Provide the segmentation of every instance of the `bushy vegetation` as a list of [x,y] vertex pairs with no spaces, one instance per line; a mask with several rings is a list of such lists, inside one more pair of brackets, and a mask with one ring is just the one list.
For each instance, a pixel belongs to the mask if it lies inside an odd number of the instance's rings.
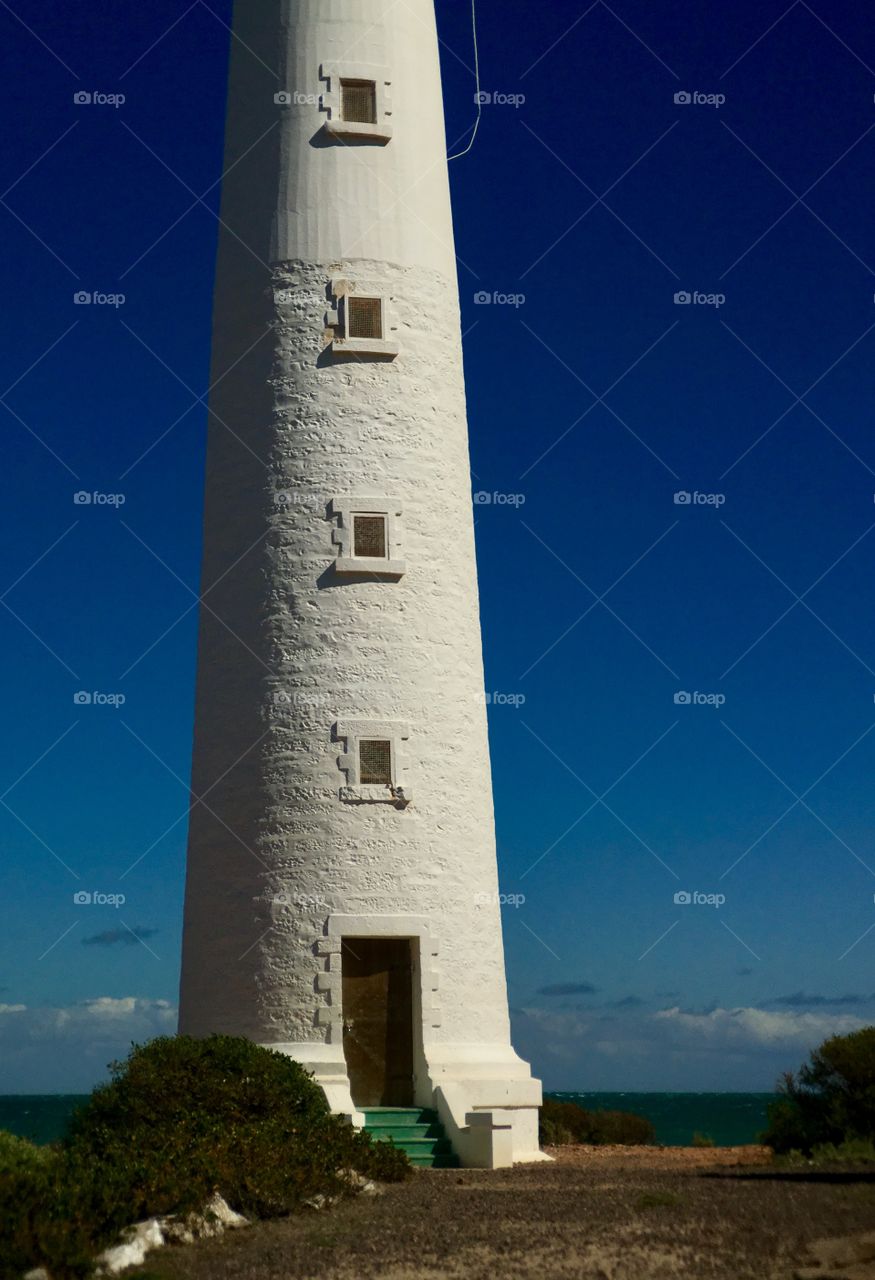
[[692,1138],[692,1146],[695,1148],[712,1148],[716,1146],[715,1140],[711,1135],[698,1131],[694,1131]]
[[867,1027],[848,1035],[831,1037],[815,1050],[797,1074],[786,1073],[778,1084],[779,1098],[769,1107],[768,1127],[760,1139],[780,1154],[796,1151],[808,1157],[817,1148],[828,1146],[839,1148],[850,1142],[871,1143],[875,1137],[875,1027]]
[[98,1089],[74,1118],[67,1138],[57,1148],[39,1148],[6,1134],[0,1136],[0,1277],[18,1277],[31,1266],[46,1265],[54,1280],[75,1280],[88,1274],[93,1254],[116,1238],[122,1227],[149,1216],[198,1211],[216,1190],[236,1211],[259,1218],[287,1214],[314,1195],[341,1196],[349,1187],[341,1172],[351,1170],[381,1180],[399,1180],[410,1170],[406,1157],[389,1144],[375,1143],[330,1112],[321,1089],[296,1062],[241,1038],[218,1036],[203,1040],[164,1037],[134,1049],[126,1062],[113,1064],[111,1081]]
[[545,1098],[540,1113],[539,1137],[541,1142],[548,1145],[562,1145],[574,1143],[598,1145],[649,1145],[655,1141],[655,1131],[651,1122],[644,1117],[619,1111],[588,1111],[574,1102]]
[[806,1154],[797,1149],[792,1150],[776,1157],[776,1163],[781,1167],[791,1168],[810,1167],[829,1167],[837,1164],[848,1165],[875,1165],[875,1141],[860,1139],[852,1139],[838,1144],[822,1144],[814,1146],[810,1153]]

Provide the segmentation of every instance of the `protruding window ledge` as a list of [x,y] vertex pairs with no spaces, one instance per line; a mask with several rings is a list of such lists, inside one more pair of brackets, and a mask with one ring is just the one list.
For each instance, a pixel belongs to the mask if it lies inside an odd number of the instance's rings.
[[392,125],[386,122],[378,123],[371,123],[347,121],[340,119],[329,119],[324,122],[323,131],[333,137],[342,138],[346,137],[358,140],[366,140],[387,143],[392,139],[393,133]]
[[366,575],[401,578],[407,571],[406,561],[363,557],[353,558],[339,557],[334,563],[337,574]]
[[366,355],[378,355],[394,357],[399,354],[400,347],[398,342],[384,339],[350,338],[335,336],[332,343],[332,349],[335,354]]

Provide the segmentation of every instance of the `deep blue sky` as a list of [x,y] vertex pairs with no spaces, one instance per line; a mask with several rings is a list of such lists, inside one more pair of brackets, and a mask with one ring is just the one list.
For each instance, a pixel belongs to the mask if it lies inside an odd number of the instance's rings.
[[[875,143],[875,30],[856,0],[738,0],[733,5],[654,0],[538,6],[518,0],[478,0],[483,90],[526,100],[486,105],[473,153],[451,165],[476,490],[524,497],[523,504],[480,504],[476,519],[488,690],[517,697],[490,709],[502,890],[526,899],[503,913],[516,1043],[553,1088],[766,1088],[831,1029],[856,1026],[875,1015],[875,851],[873,847],[875,458],[872,431],[875,263],[871,174]],[[208,353],[230,0],[154,0],[150,5],[17,0],[0,8],[0,92],[5,98],[0,251],[5,287],[0,355],[3,445],[0,794],[0,1003],[0,1090],[85,1088],[129,1040],[172,1025],[178,973],[192,708]],[[448,136],[454,143],[473,122],[472,46],[467,3],[439,0]],[[77,889],[125,894],[125,906],[74,906]],[[123,306],[74,306],[76,289],[125,294]],[[73,705],[78,689],[125,695],[124,707]],[[124,507],[75,505],[76,490],[124,495]],[[127,95],[123,106],[73,104],[78,90]],[[673,903],[679,890],[724,894],[722,907]],[[723,306],[674,304],[679,290],[726,295]],[[676,490],[722,495],[723,505],[675,505]],[[725,705],[675,705],[677,691],[722,695]],[[525,295],[522,306],[476,304],[476,292]],[[678,91],[725,95],[723,106],[673,101]]]

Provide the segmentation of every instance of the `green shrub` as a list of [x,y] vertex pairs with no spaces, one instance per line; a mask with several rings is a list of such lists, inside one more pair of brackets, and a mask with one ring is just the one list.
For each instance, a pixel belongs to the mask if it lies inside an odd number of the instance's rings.
[[638,1115],[617,1111],[588,1111],[574,1103],[545,1098],[540,1113],[539,1137],[542,1144],[557,1145],[576,1143],[600,1145],[649,1145],[655,1141],[655,1131],[650,1121]]
[[619,1111],[598,1111],[590,1113],[592,1137],[588,1141],[597,1144],[635,1145],[652,1145],[655,1141],[655,1130],[650,1120],[636,1114]]
[[44,1167],[52,1158],[52,1148],[39,1146],[29,1140],[18,1137],[4,1130],[0,1130],[0,1176],[15,1175],[21,1171],[36,1170]]
[[41,1162],[24,1156],[10,1186],[0,1185],[0,1257],[6,1257],[6,1241],[12,1239],[17,1269],[0,1274],[21,1275],[21,1254],[30,1266],[45,1263],[55,1280],[87,1274],[87,1259],[131,1223],[150,1216],[195,1211],[217,1190],[234,1209],[251,1216],[269,1217],[288,1213],[314,1195],[340,1195],[347,1189],[339,1171],[350,1169],[381,1180],[398,1180],[410,1171],[406,1157],[388,1144],[375,1143],[329,1111],[324,1095],[306,1071],[291,1059],[236,1037],[217,1036],[202,1040],[164,1037],[134,1049],[126,1062],[112,1065],[113,1080],[98,1089],[76,1114],[62,1146]]
[[710,1135],[696,1131],[695,1130],[692,1137],[692,1146],[695,1148],[712,1148],[716,1146],[715,1139]]
[[866,1164],[875,1163],[875,1142],[868,1139],[850,1139],[838,1144],[823,1144],[813,1147],[812,1158],[816,1164],[825,1164],[840,1162],[861,1163]]
[[850,1140],[875,1140],[875,1027],[867,1027],[848,1035],[831,1037],[815,1050],[797,1074],[786,1073],[778,1084],[779,1098],[769,1107],[767,1128],[760,1139],[780,1154],[796,1150],[808,1155],[816,1148],[829,1144],[837,1147]]
[[875,1163],[875,1143],[869,1140],[859,1139],[851,1139],[838,1144],[820,1144],[815,1146],[808,1155],[797,1149],[792,1149],[776,1157],[776,1165],[781,1168],[826,1167],[838,1164],[860,1164],[869,1165]]

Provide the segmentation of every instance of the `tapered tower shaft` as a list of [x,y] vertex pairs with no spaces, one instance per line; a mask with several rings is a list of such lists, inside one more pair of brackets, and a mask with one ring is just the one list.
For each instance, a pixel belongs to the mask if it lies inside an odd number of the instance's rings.
[[367,1105],[435,1105],[466,1163],[502,1163],[536,1151],[539,1086],[510,1048],[484,698],[458,298],[433,0],[236,0],[215,297],[201,612],[180,1024],[185,1033],[235,1032],[291,1054],[313,1069],[333,1105],[360,1123]]

